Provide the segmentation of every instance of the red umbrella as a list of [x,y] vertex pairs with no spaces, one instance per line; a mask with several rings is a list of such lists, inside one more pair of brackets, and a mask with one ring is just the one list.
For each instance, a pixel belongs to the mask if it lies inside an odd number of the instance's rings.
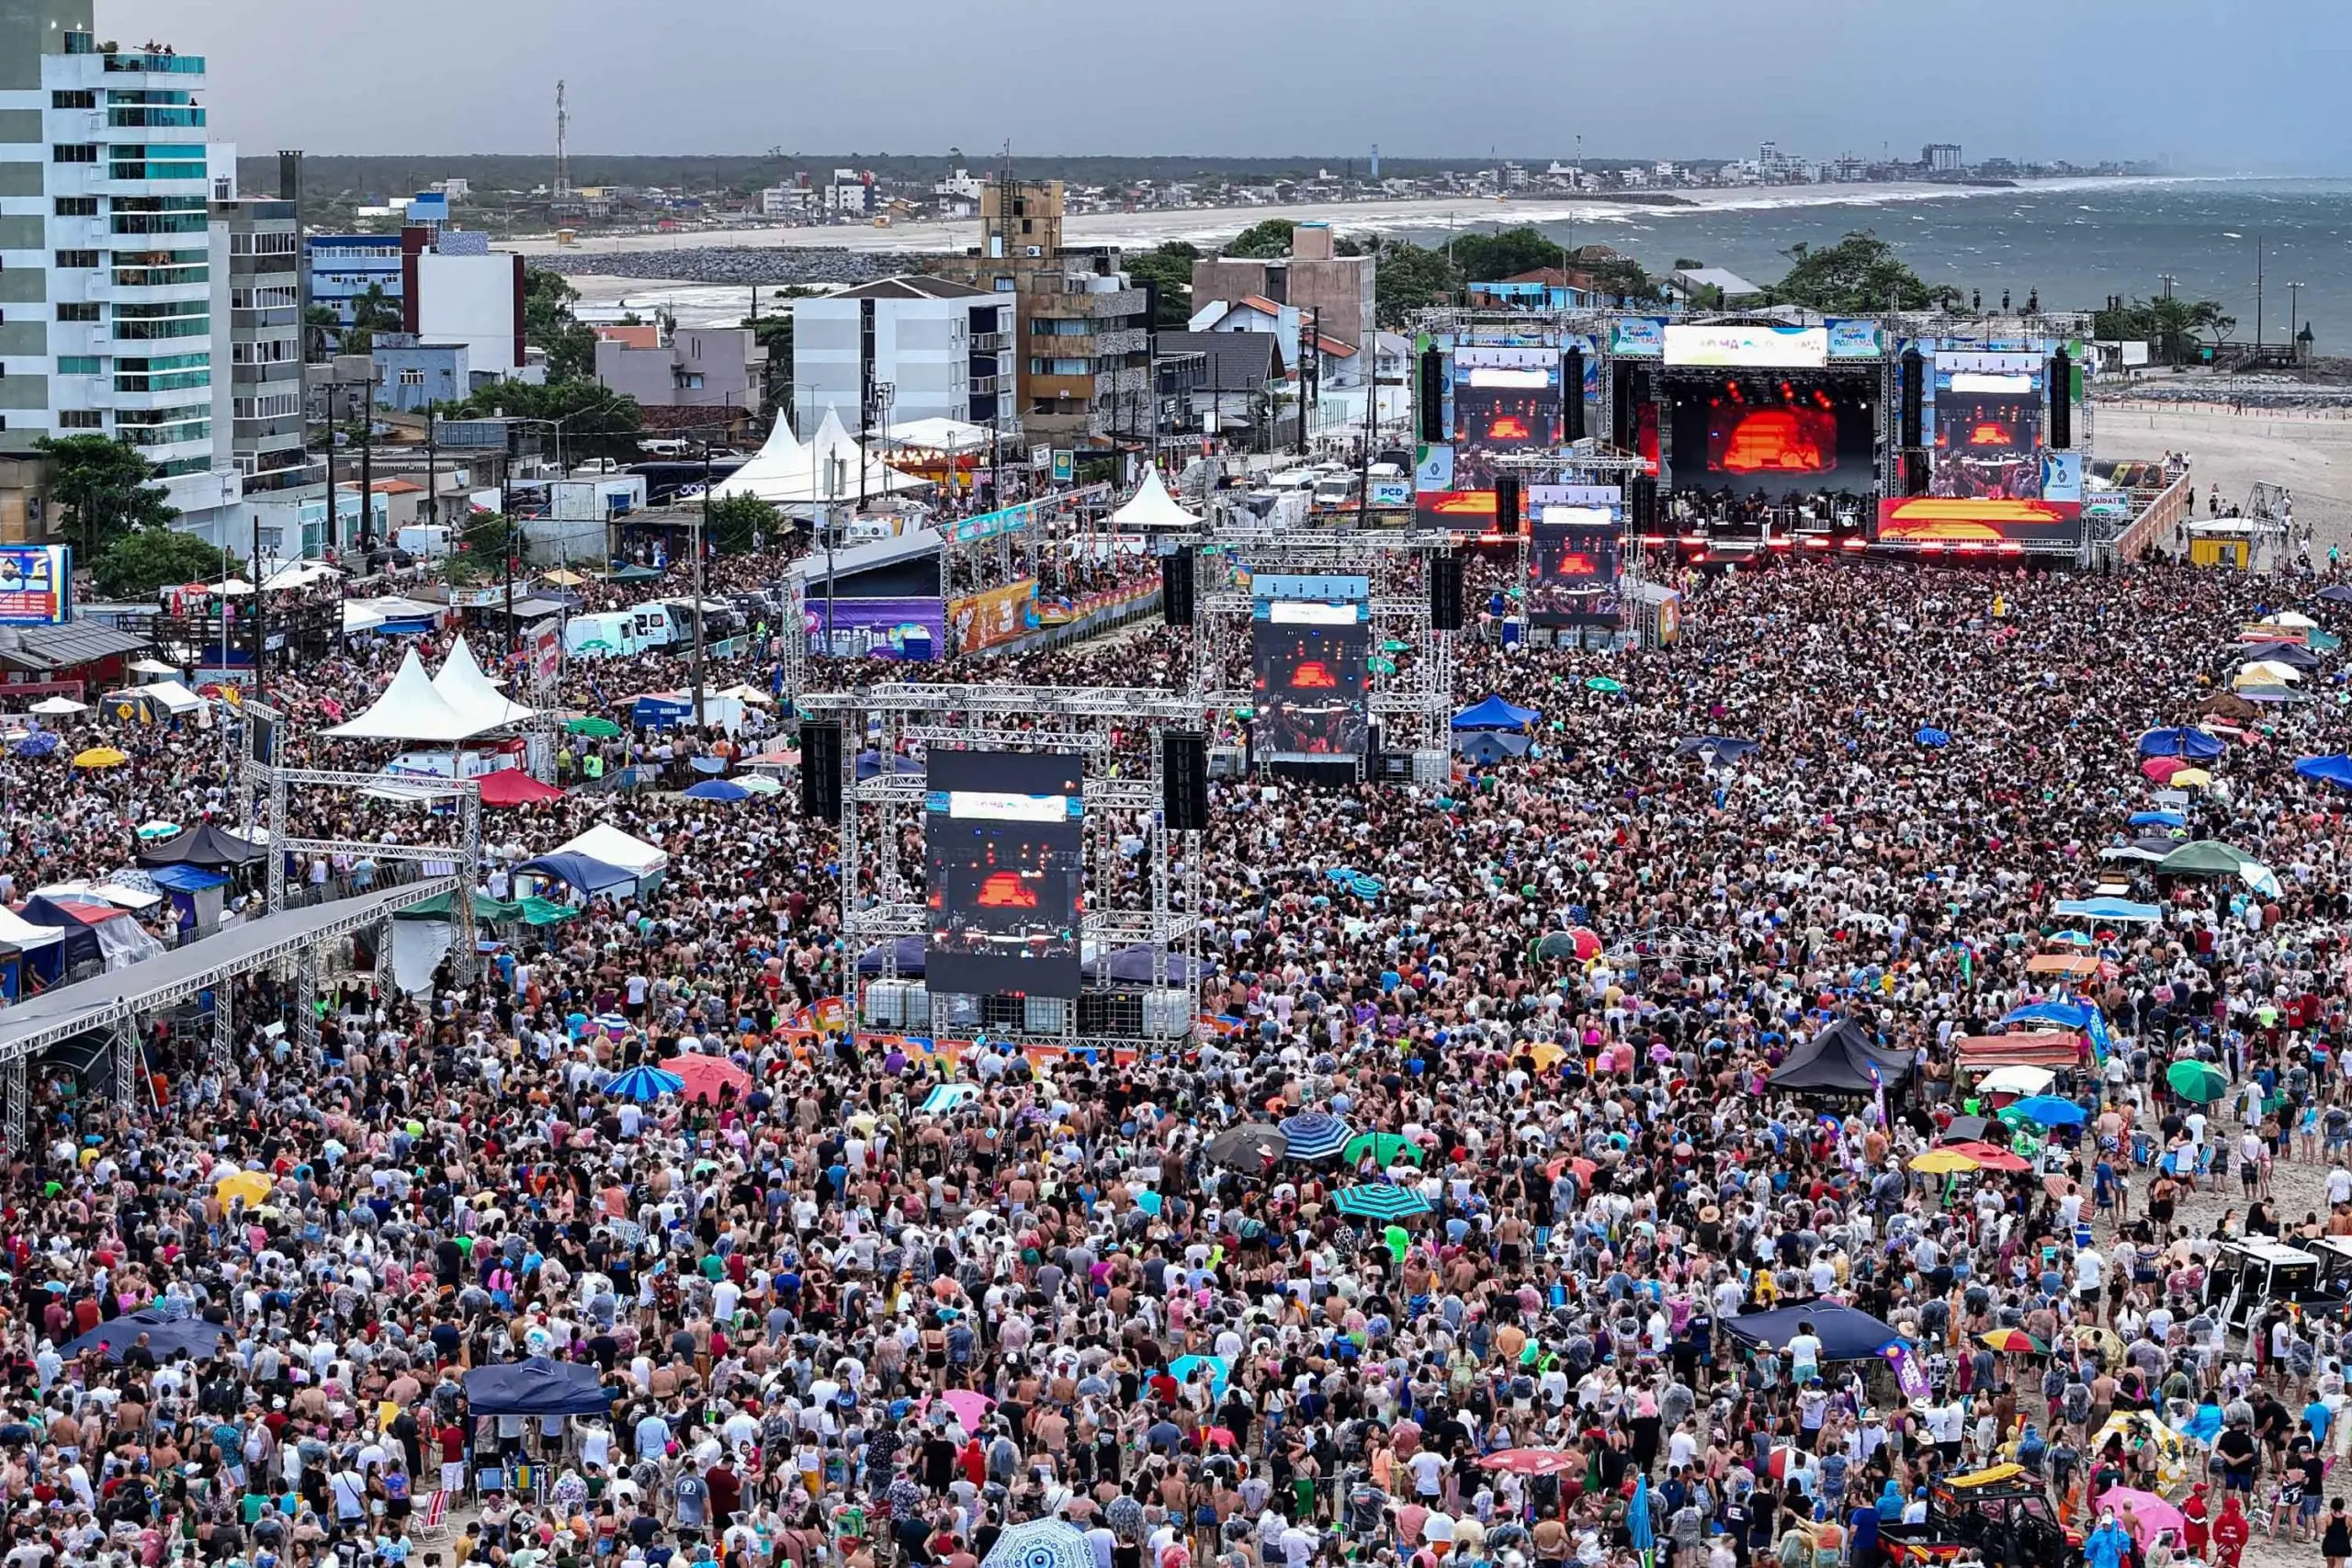
[[1597,934],[1588,928],[1579,926],[1571,929],[1568,933],[1574,944],[1575,956],[1578,962],[1589,961],[1600,953],[1602,944]]
[[2029,1172],[2032,1168],[2030,1162],[2015,1154],[1982,1141],[1962,1141],[1941,1145],[1968,1156],[1982,1168],[2013,1173]]
[[694,1054],[665,1060],[659,1065],[684,1080],[684,1097],[689,1100],[717,1101],[722,1089],[731,1089],[739,1100],[749,1090],[749,1073],[728,1059],[704,1054]]
[[562,790],[540,782],[521,769],[501,769],[481,777],[480,784],[481,799],[484,806],[503,807],[558,800],[565,796]]
[[2168,781],[2174,773],[2197,765],[2191,761],[2177,756],[2173,757],[2151,757],[2142,762],[2141,769],[2144,776],[2160,783]]
[[1480,1468],[1525,1475],[1558,1474],[1578,1467],[1583,1462],[1573,1455],[1560,1450],[1520,1448],[1504,1450],[1480,1458],[1476,1462]]

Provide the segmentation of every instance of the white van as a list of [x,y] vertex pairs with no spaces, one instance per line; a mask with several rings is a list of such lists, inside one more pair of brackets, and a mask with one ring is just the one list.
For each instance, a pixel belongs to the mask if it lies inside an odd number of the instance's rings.
[[571,615],[563,625],[564,645],[567,654],[582,657],[615,657],[638,653],[643,649],[634,611],[619,611]]
[[668,604],[659,602],[648,602],[637,605],[625,614],[633,619],[635,637],[640,649],[652,649],[690,643],[692,639],[691,623],[681,614],[673,615]]
[[447,525],[415,525],[398,529],[394,541],[396,547],[415,558],[439,558],[450,554],[452,530]]

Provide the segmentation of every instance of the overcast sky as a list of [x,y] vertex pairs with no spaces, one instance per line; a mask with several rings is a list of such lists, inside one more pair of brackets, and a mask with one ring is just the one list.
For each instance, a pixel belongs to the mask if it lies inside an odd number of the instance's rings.
[[2187,170],[2352,174],[2352,113],[2326,76],[2352,40],[2352,6],[2340,0],[1984,0],[1925,6],[1896,0],[1674,0],[1668,5],[1429,4],[1424,0],[1190,0],[1148,7],[1090,0],[891,0],[884,6],[800,0],[97,0],[100,33],[210,56],[214,133],[251,154],[295,145],[318,153],[526,152],[552,148],[554,82],[569,80],[574,152],[679,153],[967,152],[1163,153],[1358,156],[1375,141],[1390,155],[1566,157],[1578,134],[1591,155],[1750,156],[1762,139],[1814,158],[1960,141],[1971,157],[2167,158]]

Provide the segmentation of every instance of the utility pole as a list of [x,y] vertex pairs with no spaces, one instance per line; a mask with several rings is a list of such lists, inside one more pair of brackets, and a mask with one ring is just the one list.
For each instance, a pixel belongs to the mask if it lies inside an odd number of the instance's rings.
[[[261,565],[261,529],[257,507],[252,527],[252,596],[254,612],[254,694],[257,701],[266,696],[266,645],[265,617],[265,600],[260,585],[263,575]],[[225,618],[229,612],[224,595],[222,613]]]
[[692,677],[696,739],[699,744],[705,723],[705,637],[703,541],[709,519],[711,502],[711,437],[706,430],[702,446],[704,474],[699,516],[693,529],[693,617]]
[[2290,355],[2296,352],[2296,334],[2298,326],[2300,290],[2303,284],[2299,281],[2290,281],[2286,286],[2290,295],[2290,321],[2287,342]]
[[2255,237],[2257,266],[2256,286],[2256,335],[2255,347],[2258,357],[2263,343],[2264,284],[2262,236],[2258,231]]
[[424,521],[428,525],[438,522],[437,479],[437,412],[429,406],[427,410],[427,434],[428,479],[424,502]]
[[[343,383],[332,380],[327,384],[326,480],[326,513],[322,534],[323,547],[329,550],[335,549],[338,539],[338,492],[335,460],[335,402]],[[255,587],[259,588],[263,573],[257,549],[254,565]]]
[[359,539],[362,552],[374,548],[373,514],[372,434],[374,381],[372,369],[369,381],[365,384],[366,397],[362,412],[363,434],[362,438],[361,515],[359,523]]

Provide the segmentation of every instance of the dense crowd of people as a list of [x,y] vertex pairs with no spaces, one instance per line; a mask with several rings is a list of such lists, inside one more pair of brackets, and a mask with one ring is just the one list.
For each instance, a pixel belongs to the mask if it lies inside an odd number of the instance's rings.
[[[1910,569],[1841,561],[1689,580],[1678,647],[1606,653],[1464,637],[1457,697],[1499,694],[1539,713],[1529,754],[1433,786],[1220,783],[1201,853],[1201,1039],[1101,1058],[842,1031],[824,1006],[850,976],[833,831],[781,796],[730,803],[594,790],[491,816],[485,895],[509,897],[514,864],[605,820],[667,853],[659,885],[582,897],[559,924],[500,926],[478,965],[451,953],[415,994],[379,991],[358,962],[316,998],[317,1048],[286,1021],[314,1000],[268,975],[237,986],[232,1074],[174,1034],[148,1042],[149,1099],[131,1106],[46,1065],[1,1215],[0,1552],[11,1568],[109,1562],[793,1568],[1478,1568],[1875,1564],[1952,1528],[1950,1481],[1996,1464],[2101,1568],[2189,1554],[2232,1563],[2257,1527],[2352,1556],[2328,1467],[2352,1445],[2336,1319],[2252,1303],[2240,1335],[2205,1298],[2225,1240],[2352,1235],[2346,824],[2332,788],[2290,763],[2344,749],[2338,663],[2310,677],[2311,702],[2218,710],[2240,626],[2282,608],[2327,613],[2315,584],[2152,566],[2104,576]],[[120,870],[140,823],[235,819],[228,716],[215,728],[73,727],[54,754],[1,756],[0,893]],[[2050,1086],[2081,1121],[1988,1121],[1996,1163],[1950,1175],[1912,1168],[1957,1117],[1992,1111],[1960,1053],[2025,1004],[2080,998],[2109,1036]],[[364,708],[406,649],[366,644],[272,679],[296,763],[372,767],[385,750],[323,739],[325,706]],[[989,662],[980,679],[1182,689],[1188,643],[1161,631]],[[466,1373],[537,1356],[580,1364],[610,1396],[605,1415],[545,1418],[473,1409]],[[2277,875],[2156,879],[2112,855],[2159,808]],[[413,844],[447,829],[415,804],[323,792],[296,796],[305,834]],[[1774,1069],[1841,1025],[1883,1066],[1882,1091],[1822,1097],[1775,1089]],[[2208,717],[2230,733],[2209,785],[2157,799],[2137,738]],[[566,667],[566,708],[623,718],[628,695],[678,684],[680,661],[655,656]],[[2116,879],[2161,909],[2154,923],[2067,925],[2054,908]],[[1850,1308],[1917,1353],[1840,1359],[1823,1328]],[[1309,1160],[1262,1129],[1306,1114],[1345,1123],[1340,1148]],[[1961,1539],[1957,1562],[2036,1562],[2028,1532]],[[707,670],[711,684],[773,685],[772,643]],[[132,1311],[157,1324],[110,1354],[74,1342]],[[2030,967],[2052,950],[2099,961],[2075,991]],[[1732,1320],[1792,1304],[1796,1322],[1758,1341]],[[2171,1069],[2207,1062],[2225,1088],[2188,1099]],[[690,1093],[620,1077],[684,1059]],[[820,685],[872,679],[870,667],[812,660]],[[131,755],[111,770],[70,762],[100,739]],[[718,737],[613,742],[619,761]]]

